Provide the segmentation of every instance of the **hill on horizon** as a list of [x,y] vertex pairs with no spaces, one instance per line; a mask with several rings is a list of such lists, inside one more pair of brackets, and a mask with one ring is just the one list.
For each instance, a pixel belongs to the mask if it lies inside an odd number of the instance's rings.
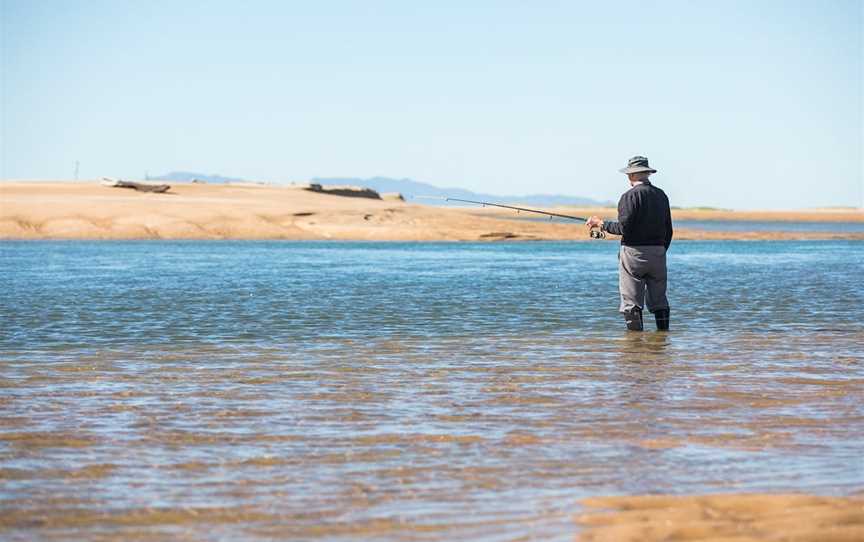
[[[450,197],[464,199],[481,200],[502,203],[518,203],[545,206],[599,206],[614,205],[613,202],[596,200],[585,197],[555,194],[505,195],[473,192],[469,190],[454,187],[444,188],[406,178],[396,179],[386,177],[360,178],[316,178],[310,181],[325,184],[346,184],[362,186],[374,189],[380,193],[393,192],[399,192],[408,200],[413,200],[419,196],[439,198]],[[426,204],[437,205],[455,205],[453,203],[440,200],[430,199],[421,201]]]
[[[423,204],[438,205],[460,205],[457,203],[447,202],[442,199],[422,199],[422,197],[442,198],[450,197],[512,204],[516,203],[539,206],[602,206],[615,205],[609,201],[600,201],[585,197],[555,194],[504,195],[474,192],[469,190],[454,187],[442,188],[428,183],[420,182],[407,178],[397,179],[385,177],[360,178],[342,177],[314,177],[309,182],[324,184],[341,184],[354,185],[370,188],[380,193],[395,192],[401,193],[407,200],[411,201],[418,197]],[[158,176],[149,176],[150,180],[181,182],[202,181],[212,184],[224,184],[234,182],[251,182],[247,179],[227,177],[217,174],[208,174],[186,171],[174,171]]]

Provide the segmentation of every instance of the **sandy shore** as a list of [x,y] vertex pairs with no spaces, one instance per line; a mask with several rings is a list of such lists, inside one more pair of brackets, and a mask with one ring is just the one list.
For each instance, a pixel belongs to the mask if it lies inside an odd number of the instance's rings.
[[669,540],[686,541],[706,540],[743,542],[773,540],[784,540],[802,542],[851,542],[864,540],[864,497],[826,497],[798,494],[731,494],[727,495],[682,496],[632,496],[593,498],[582,502],[590,511],[578,516],[576,521],[584,530],[576,540],[584,542],[656,542]]
[[[379,200],[328,195],[285,186],[176,184],[165,194],[141,193],[129,189],[107,187],[91,182],[0,182],[0,239],[327,239],[397,241],[555,240],[589,240],[582,225],[513,220],[513,212],[479,208],[443,208],[391,200]],[[864,213],[855,210],[843,211],[825,211],[774,213],[699,211],[676,212],[676,218],[722,220],[783,220],[864,221]],[[731,232],[676,229],[676,239],[864,239],[864,233],[802,232]],[[567,209],[570,213],[597,214],[614,217],[614,210],[588,209]]]

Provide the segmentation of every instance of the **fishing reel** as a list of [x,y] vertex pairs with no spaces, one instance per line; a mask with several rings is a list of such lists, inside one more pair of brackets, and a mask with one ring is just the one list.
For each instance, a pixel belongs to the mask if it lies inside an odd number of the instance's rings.
[[591,239],[601,240],[606,238],[606,232],[597,227],[590,228],[589,235]]

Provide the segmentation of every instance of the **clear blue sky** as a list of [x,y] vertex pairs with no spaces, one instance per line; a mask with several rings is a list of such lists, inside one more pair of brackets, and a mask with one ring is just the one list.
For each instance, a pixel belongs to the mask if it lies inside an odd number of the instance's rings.
[[636,1],[632,2],[400,1],[66,1],[1,0],[3,21],[2,178],[73,178],[76,159],[83,179],[111,176],[134,178],[180,169],[274,181],[303,180],[316,176],[390,176],[501,194],[562,193],[617,200],[626,179],[616,171],[633,154],[645,154],[660,172],[654,179],[677,205],[709,205],[739,208],[795,208],[828,205],[862,205],[864,178],[862,99],[862,1]]

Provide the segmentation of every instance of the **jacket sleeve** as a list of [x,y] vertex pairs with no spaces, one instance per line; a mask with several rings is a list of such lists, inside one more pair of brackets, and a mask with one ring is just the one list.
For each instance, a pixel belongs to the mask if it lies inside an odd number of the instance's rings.
[[666,228],[666,236],[664,245],[667,251],[670,247],[673,236],[673,228],[671,219],[671,215],[667,215]]
[[666,218],[665,222],[666,230],[665,242],[664,244],[667,252],[670,246],[673,236],[673,228],[671,216],[671,211],[668,204],[668,199],[667,197],[666,214]]
[[618,221],[612,221],[604,222],[603,230],[614,235],[624,235],[626,230],[630,225],[630,220],[632,213],[632,204],[627,197],[626,193],[619,199],[618,208]]

